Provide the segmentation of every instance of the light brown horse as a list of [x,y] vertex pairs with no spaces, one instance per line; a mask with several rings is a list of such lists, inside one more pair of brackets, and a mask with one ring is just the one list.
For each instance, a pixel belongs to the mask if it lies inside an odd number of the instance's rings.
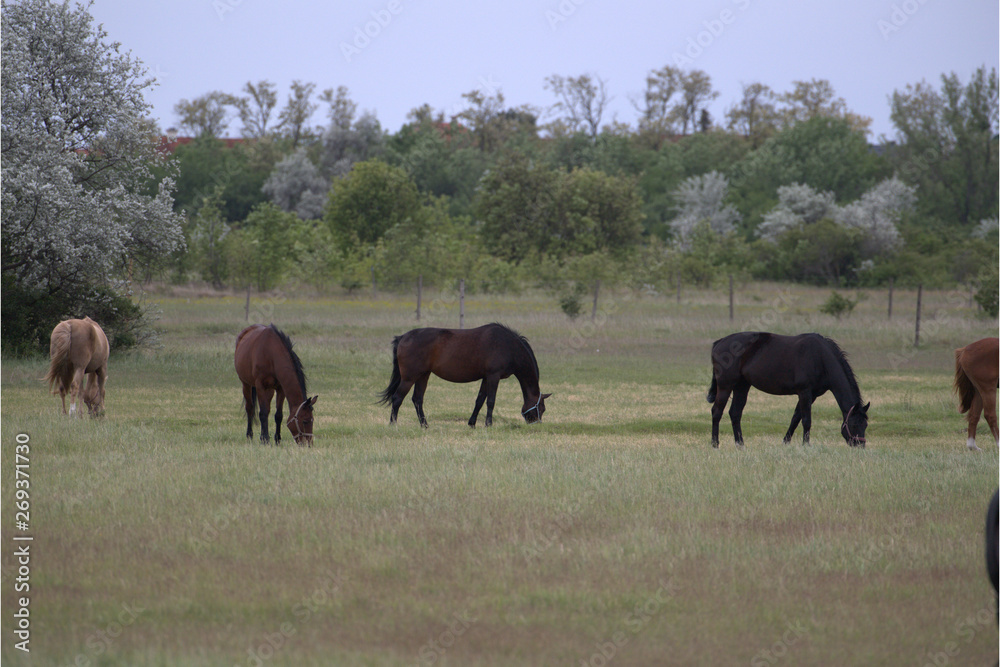
[[[68,392],[71,396],[69,415],[77,414],[77,398],[81,393],[90,415],[99,417],[104,411],[105,389],[108,373],[109,344],[105,334],[99,325],[88,317],[83,319],[72,319],[61,322],[54,328],[50,338],[50,367],[43,381],[48,382],[52,393],[60,395],[62,402],[62,413],[67,414],[65,397]],[[87,378],[86,388],[82,387],[85,374]]]
[[290,415],[287,426],[296,443],[312,445],[313,437],[313,408],[319,396],[308,398],[305,376],[301,361],[293,349],[292,343],[288,336],[273,325],[253,325],[244,329],[237,337],[235,355],[235,369],[243,385],[244,402],[248,423],[246,435],[248,439],[252,438],[252,428],[255,406],[259,403],[259,416],[261,428],[260,441],[265,444],[269,442],[268,427],[268,417],[271,399],[276,393],[275,422],[275,444],[280,444],[280,427],[283,415],[282,404],[287,398]]
[[996,336],[979,340],[955,351],[955,363],[956,367],[954,387],[960,398],[960,413],[967,413],[968,429],[967,447],[971,450],[980,451],[975,442],[976,430],[981,414],[984,414],[994,439],[1000,444],[997,419],[996,400],[1000,362],[1000,341]]

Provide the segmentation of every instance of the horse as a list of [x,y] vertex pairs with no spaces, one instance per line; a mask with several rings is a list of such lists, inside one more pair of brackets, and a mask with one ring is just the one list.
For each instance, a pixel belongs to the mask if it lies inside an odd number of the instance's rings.
[[485,425],[490,427],[499,381],[513,375],[519,380],[523,396],[522,416],[527,423],[540,422],[545,410],[545,401],[551,394],[542,394],[539,387],[539,368],[533,351],[526,338],[508,327],[497,322],[472,329],[419,328],[395,337],[392,343],[393,368],[389,385],[380,395],[380,404],[391,404],[390,425],[396,422],[398,410],[409,390],[413,388],[412,400],[421,426],[426,428],[428,424],[423,411],[423,396],[431,373],[449,382],[462,383],[481,381],[479,392],[468,425],[474,428],[484,400],[487,407]]
[[[107,338],[101,327],[89,317],[81,319],[71,319],[60,322],[53,330],[50,337],[50,367],[42,382],[48,382],[52,394],[59,394],[62,401],[62,413],[67,415],[66,394],[72,395],[68,415],[77,414],[77,399],[81,394],[90,415],[95,417],[104,414],[105,386],[108,375],[109,346]],[[86,376],[87,382],[86,388],[82,385]],[[83,417],[81,409],[79,416]]]
[[712,404],[712,446],[719,447],[719,424],[731,392],[733,397],[730,413],[736,445],[743,447],[741,418],[750,387],[775,395],[798,395],[798,402],[783,442],[788,443],[801,420],[803,430],[803,445],[809,444],[811,425],[811,407],[816,398],[828,391],[832,392],[843,414],[841,433],[848,445],[864,447],[870,403],[863,405],[857,382],[845,354],[833,340],[815,333],[787,336],[764,332],[742,332],[732,334],[714,342],[712,349],[713,375],[707,399]]
[[994,439],[1000,444],[996,407],[996,399],[1000,360],[1000,347],[996,336],[979,340],[955,351],[955,374],[954,387],[960,398],[960,413],[967,413],[968,431],[967,448],[974,451],[980,451],[975,442],[976,431],[981,414],[984,414]]
[[987,569],[991,584],[994,589],[994,598],[997,610],[997,618],[1000,623],[1000,598],[997,593],[1000,589],[1000,556],[998,556],[998,539],[1000,539],[1000,508],[998,508],[998,496],[1000,496],[1000,490],[996,490],[992,496],[988,506],[985,527],[985,557]]
[[254,410],[259,402],[260,439],[263,444],[269,443],[268,426],[267,420],[272,396],[276,395],[275,420],[275,444],[280,445],[281,436],[282,404],[287,399],[290,416],[286,424],[296,443],[313,445],[313,409],[319,395],[309,398],[306,386],[306,380],[301,360],[294,351],[292,342],[287,335],[272,324],[268,326],[256,324],[246,328],[237,336],[234,362],[237,374],[242,383],[247,422],[246,438],[252,440],[253,432]]

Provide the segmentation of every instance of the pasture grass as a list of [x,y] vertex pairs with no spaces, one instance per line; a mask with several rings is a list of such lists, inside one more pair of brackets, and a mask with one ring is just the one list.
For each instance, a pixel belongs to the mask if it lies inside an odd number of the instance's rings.
[[[410,298],[255,298],[254,309],[289,332],[308,372],[310,394],[318,393],[315,447],[248,445],[232,357],[235,335],[244,325],[241,297],[162,293],[162,348],[112,357],[105,419],[70,421],[40,383],[45,361],[4,359],[2,368],[3,506],[3,659],[10,664],[175,665],[504,665],[935,664],[991,664],[997,660],[996,611],[982,556],[986,500],[997,485],[997,452],[983,423],[978,454],[965,451],[965,426],[951,389],[954,348],[996,332],[996,321],[978,318],[962,294],[925,292],[922,346],[913,350],[913,293],[896,291],[894,320],[886,320],[884,294],[870,293],[847,319],[837,320],[818,312],[829,290],[750,284],[741,289],[734,323],[722,293],[689,290],[681,298],[620,293],[605,296],[597,321],[569,320],[543,295],[468,298],[466,327],[500,319],[528,336],[539,360],[543,391],[553,392],[542,424],[526,426],[519,415],[521,395],[514,378],[501,383],[492,429],[466,427],[478,387],[431,380],[424,404],[431,427],[421,430],[408,400],[395,428],[375,399],[389,379],[391,337],[416,326]],[[849,449],[839,435],[840,414],[829,394],[814,406],[812,445],[780,444],[796,399],[752,392],[743,418],[747,447],[737,451],[724,418],[719,451],[709,445],[710,341],[741,329],[824,332],[848,350],[864,397],[872,402],[868,449]],[[13,445],[18,432],[31,436],[31,653],[14,649]],[[427,299],[422,326],[456,326],[458,305],[450,294]]]

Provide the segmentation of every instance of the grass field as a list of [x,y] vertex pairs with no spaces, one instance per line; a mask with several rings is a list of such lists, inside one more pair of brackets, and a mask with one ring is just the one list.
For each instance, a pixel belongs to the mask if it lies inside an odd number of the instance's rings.
[[[67,420],[40,381],[46,361],[4,359],[2,367],[3,509],[3,662],[14,665],[805,665],[994,664],[997,660],[996,611],[983,560],[985,504],[998,482],[998,451],[981,423],[978,454],[965,449],[965,423],[952,392],[953,349],[997,332],[997,322],[976,316],[963,294],[924,293],[921,347],[913,349],[915,294],[896,291],[893,320],[886,320],[885,293],[871,292],[850,317],[838,321],[817,311],[829,290],[750,284],[739,290],[734,322],[723,293],[690,290],[681,298],[620,293],[604,297],[597,319],[568,320],[545,296],[468,297],[466,327],[501,320],[528,336],[540,362],[542,391],[553,392],[542,424],[526,426],[520,416],[521,394],[513,377],[501,383],[492,429],[466,426],[478,387],[431,380],[424,405],[431,428],[422,431],[408,399],[394,428],[375,398],[389,380],[391,337],[416,326],[411,299],[400,297],[295,299],[279,294],[255,300],[252,318],[275,323],[291,334],[318,399],[315,447],[248,445],[232,358],[235,336],[245,324],[242,298],[176,291],[160,296],[161,348],[111,357],[105,420]],[[840,413],[829,394],[814,405],[812,445],[780,444],[796,400],[752,392],[743,419],[747,448],[737,451],[724,418],[719,451],[710,447],[710,341],[743,328],[830,334],[848,353],[871,411],[867,450],[848,448],[839,434]],[[15,443],[30,438],[30,591],[19,594],[14,514]],[[425,299],[423,326],[458,326],[457,302],[448,294]],[[15,611],[22,595],[30,597],[30,655],[15,648]]]

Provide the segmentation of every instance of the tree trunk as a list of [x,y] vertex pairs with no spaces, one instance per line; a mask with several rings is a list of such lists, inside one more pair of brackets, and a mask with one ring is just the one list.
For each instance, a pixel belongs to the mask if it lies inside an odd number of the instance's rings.
[[891,320],[892,315],[893,299],[894,279],[890,278],[889,284],[888,295],[888,310],[887,319]]
[[245,321],[249,322],[249,311],[251,295],[251,284],[248,282],[247,287],[245,303]]
[[916,314],[915,336],[914,347],[919,347],[920,331],[922,296],[922,283],[918,287]]

